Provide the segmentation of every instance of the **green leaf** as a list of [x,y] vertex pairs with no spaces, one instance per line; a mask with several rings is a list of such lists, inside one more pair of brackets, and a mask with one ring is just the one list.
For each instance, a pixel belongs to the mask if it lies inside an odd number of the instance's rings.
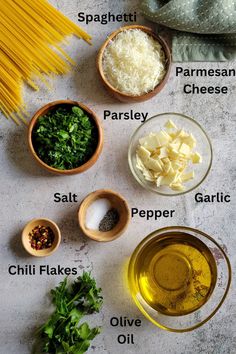
[[67,288],[67,278],[65,278],[63,282],[60,283],[58,287],[57,287],[53,290],[51,290],[52,298],[52,300],[56,307],[57,311],[58,312],[63,315],[66,315],[68,311],[67,304],[68,300],[70,300],[70,295]]
[[62,341],[62,345],[64,350],[66,351],[64,352],[68,352],[70,349],[70,345],[66,342]]
[[80,117],[82,117],[84,114],[83,110],[76,106],[75,106],[73,107],[72,108],[72,112],[76,115]]
[[72,287],[73,287],[73,291],[76,293],[82,294],[83,296],[80,295],[80,298],[77,299],[77,307],[78,309],[82,308],[84,312],[88,314],[90,313],[97,312],[100,310],[102,303],[101,289],[97,288],[95,280],[91,277],[89,273],[84,272],[82,276],[78,277],[77,281],[75,281]]
[[83,316],[83,312],[79,311],[77,308],[73,308],[70,312],[70,314],[69,314],[71,322],[79,322],[79,321]]
[[82,340],[83,338],[84,340],[88,338],[90,331],[90,329],[87,323],[86,322],[84,323],[79,327],[78,332],[79,330],[79,334]]
[[69,135],[66,131],[62,130],[61,129],[58,133],[58,137],[59,135],[62,139],[66,140],[69,139]]
[[49,338],[52,338],[53,336],[54,330],[54,326],[52,325],[47,325],[46,327],[45,325],[44,332],[44,333],[48,335]]
[[89,340],[85,340],[82,342],[77,344],[74,348],[73,352],[70,354],[81,354],[85,353],[88,349],[90,345],[90,341]]

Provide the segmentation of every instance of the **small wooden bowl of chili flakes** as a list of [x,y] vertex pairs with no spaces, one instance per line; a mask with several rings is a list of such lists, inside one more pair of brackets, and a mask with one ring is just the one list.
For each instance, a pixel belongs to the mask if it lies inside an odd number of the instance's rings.
[[22,232],[22,243],[24,248],[30,255],[38,257],[45,257],[50,255],[58,249],[61,239],[61,233],[57,225],[52,220],[44,218],[46,219],[34,219],[29,222],[25,227]]

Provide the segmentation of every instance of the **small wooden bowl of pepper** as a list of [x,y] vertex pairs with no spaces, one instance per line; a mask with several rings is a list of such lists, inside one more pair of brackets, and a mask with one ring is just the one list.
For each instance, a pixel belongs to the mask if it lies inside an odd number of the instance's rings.
[[[102,189],[91,193],[82,201],[78,211],[78,222],[83,233],[88,237],[96,241],[103,242],[113,241],[124,233],[127,228],[130,221],[130,210],[127,202],[122,195],[114,191],[107,189]],[[91,207],[94,209],[88,212]],[[95,219],[93,221],[89,218]]]
[[56,251],[59,246],[61,239],[61,233],[56,223],[49,219],[45,219],[41,218],[42,219],[34,219],[29,222],[25,227],[22,232],[22,243],[24,248],[30,255],[38,257],[45,257],[50,255]]

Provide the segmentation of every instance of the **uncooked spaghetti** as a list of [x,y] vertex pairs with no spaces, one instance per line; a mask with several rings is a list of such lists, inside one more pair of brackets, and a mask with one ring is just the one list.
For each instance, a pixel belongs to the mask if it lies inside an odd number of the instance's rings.
[[46,75],[67,73],[74,62],[58,44],[66,41],[66,37],[72,35],[76,36],[83,39],[89,43],[91,38],[88,34],[76,25],[52,6],[45,0],[5,0],[0,2],[0,14],[1,18],[0,27],[0,109],[6,116],[11,118],[17,123],[21,120],[26,122],[25,117],[27,114],[22,95],[22,85],[24,81],[37,91],[39,88],[34,80],[39,78],[47,85]]

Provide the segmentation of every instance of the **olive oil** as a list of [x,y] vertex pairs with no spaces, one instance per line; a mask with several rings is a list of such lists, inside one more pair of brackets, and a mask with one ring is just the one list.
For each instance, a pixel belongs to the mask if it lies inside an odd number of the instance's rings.
[[217,274],[216,265],[213,255],[205,244],[195,237],[189,234],[180,232],[168,232],[149,241],[138,254],[133,268],[134,274],[134,282],[130,282],[132,287],[131,291],[139,292],[145,302],[150,305],[153,309],[166,315],[175,316],[186,315],[200,308],[209,298],[215,286]]

